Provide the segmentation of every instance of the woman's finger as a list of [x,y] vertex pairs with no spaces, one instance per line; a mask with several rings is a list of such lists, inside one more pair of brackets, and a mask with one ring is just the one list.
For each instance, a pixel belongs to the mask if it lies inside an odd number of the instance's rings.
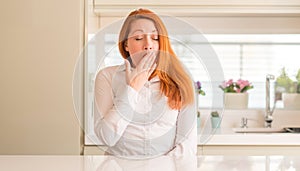
[[147,64],[145,68],[147,70],[148,70],[152,67],[155,62],[156,58],[156,53],[153,51],[150,56],[149,56],[146,64]]
[[147,69],[152,65],[148,62],[150,62],[152,58],[154,53],[153,52],[155,51],[147,51],[147,52],[143,57],[139,65],[140,65],[142,69]]
[[148,65],[149,67],[148,68],[153,66],[154,62],[155,63],[157,55],[156,57],[156,53],[153,52],[152,56],[149,58]]
[[151,75],[154,71],[156,68],[157,64],[155,62],[151,67],[148,74],[148,79],[150,75],[151,77]]
[[128,84],[130,83],[130,79],[131,67],[130,63],[126,58],[125,61],[125,67],[126,81]]
[[131,67],[130,63],[126,58],[125,60],[125,69],[126,73],[130,73],[131,69]]

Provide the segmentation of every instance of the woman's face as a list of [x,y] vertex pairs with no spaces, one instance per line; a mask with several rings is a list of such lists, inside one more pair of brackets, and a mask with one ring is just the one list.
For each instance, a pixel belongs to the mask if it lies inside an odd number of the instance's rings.
[[130,55],[134,66],[136,66],[144,56],[148,53],[153,52],[157,53],[159,49],[159,40],[158,32],[152,20],[146,19],[138,19],[131,23],[127,41],[125,44],[125,49]]

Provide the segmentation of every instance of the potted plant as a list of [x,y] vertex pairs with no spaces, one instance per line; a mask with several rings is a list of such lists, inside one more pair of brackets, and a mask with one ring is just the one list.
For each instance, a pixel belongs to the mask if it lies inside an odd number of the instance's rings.
[[196,93],[195,94],[196,98],[196,102],[194,103],[196,103],[197,113],[197,126],[200,127],[201,123],[200,125],[201,121],[200,118],[201,113],[200,113],[198,105],[199,105],[199,95],[205,96],[205,94],[206,94],[204,90],[202,90],[202,86],[200,81],[196,81],[195,84],[195,89]]
[[218,112],[217,111],[213,111],[212,113],[211,111],[211,122],[212,128],[219,128],[221,123],[221,118]]
[[224,94],[224,104],[225,108],[240,109],[244,109],[248,107],[248,95],[247,91],[255,87],[247,80],[239,79],[237,81],[233,81],[233,79],[229,79],[228,81],[224,81],[219,87],[223,90]]
[[285,68],[282,68],[281,71],[280,75],[276,78],[276,83],[275,88],[276,86],[276,92],[279,93],[294,93],[295,91],[293,80],[290,78],[286,72]]
[[281,98],[283,101],[284,108],[289,109],[300,109],[300,69],[299,69],[297,74],[295,78],[296,78],[296,81],[294,81],[290,78],[286,72],[285,68],[282,68],[281,73],[279,77],[277,77],[276,82],[275,91],[280,100]]
[[299,95],[300,93],[300,70],[299,68],[296,76],[297,84],[297,89],[296,91]]

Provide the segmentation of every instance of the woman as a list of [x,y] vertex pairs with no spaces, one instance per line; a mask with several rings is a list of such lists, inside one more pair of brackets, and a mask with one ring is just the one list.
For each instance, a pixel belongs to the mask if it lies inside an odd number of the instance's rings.
[[94,121],[95,127],[94,131],[101,142],[108,146],[107,153],[114,155],[133,158],[146,157],[151,157],[161,155],[181,156],[182,155],[196,155],[197,140],[195,119],[196,115],[196,110],[194,100],[194,89],[192,80],[175,54],[171,47],[166,28],[160,18],[151,11],[144,9],[139,9],[130,13],[124,22],[119,35],[119,50],[122,56],[125,60],[124,65],[108,67],[99,71],[96,77],[95,84],[95,92]]

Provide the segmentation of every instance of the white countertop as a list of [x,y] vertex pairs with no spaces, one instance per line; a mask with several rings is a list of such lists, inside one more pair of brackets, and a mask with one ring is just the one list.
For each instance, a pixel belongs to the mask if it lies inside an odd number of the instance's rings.
[[183,157],[175,159],[167,156],[163,156],[146,160],[130,160],[122,159],[110,156],[43,156],[39,155],[33,156],[23,156],[0,156],[0,170],[7,171],[42,171],[95,171],[120,170],[141,171],[139,170],[148,171],[188,171],[207,170],[212,171],[217,170],[228,171],[245,170],[249,171],[268,170],[287,170],[292,171],[300,169],[300,156],[205,156]]
[[296,145],[300,146],[300,134],[294,133],[236,133],[230,128],[219,128],[214,130],[204,131],[201,132],[198,127],[198,145]]

